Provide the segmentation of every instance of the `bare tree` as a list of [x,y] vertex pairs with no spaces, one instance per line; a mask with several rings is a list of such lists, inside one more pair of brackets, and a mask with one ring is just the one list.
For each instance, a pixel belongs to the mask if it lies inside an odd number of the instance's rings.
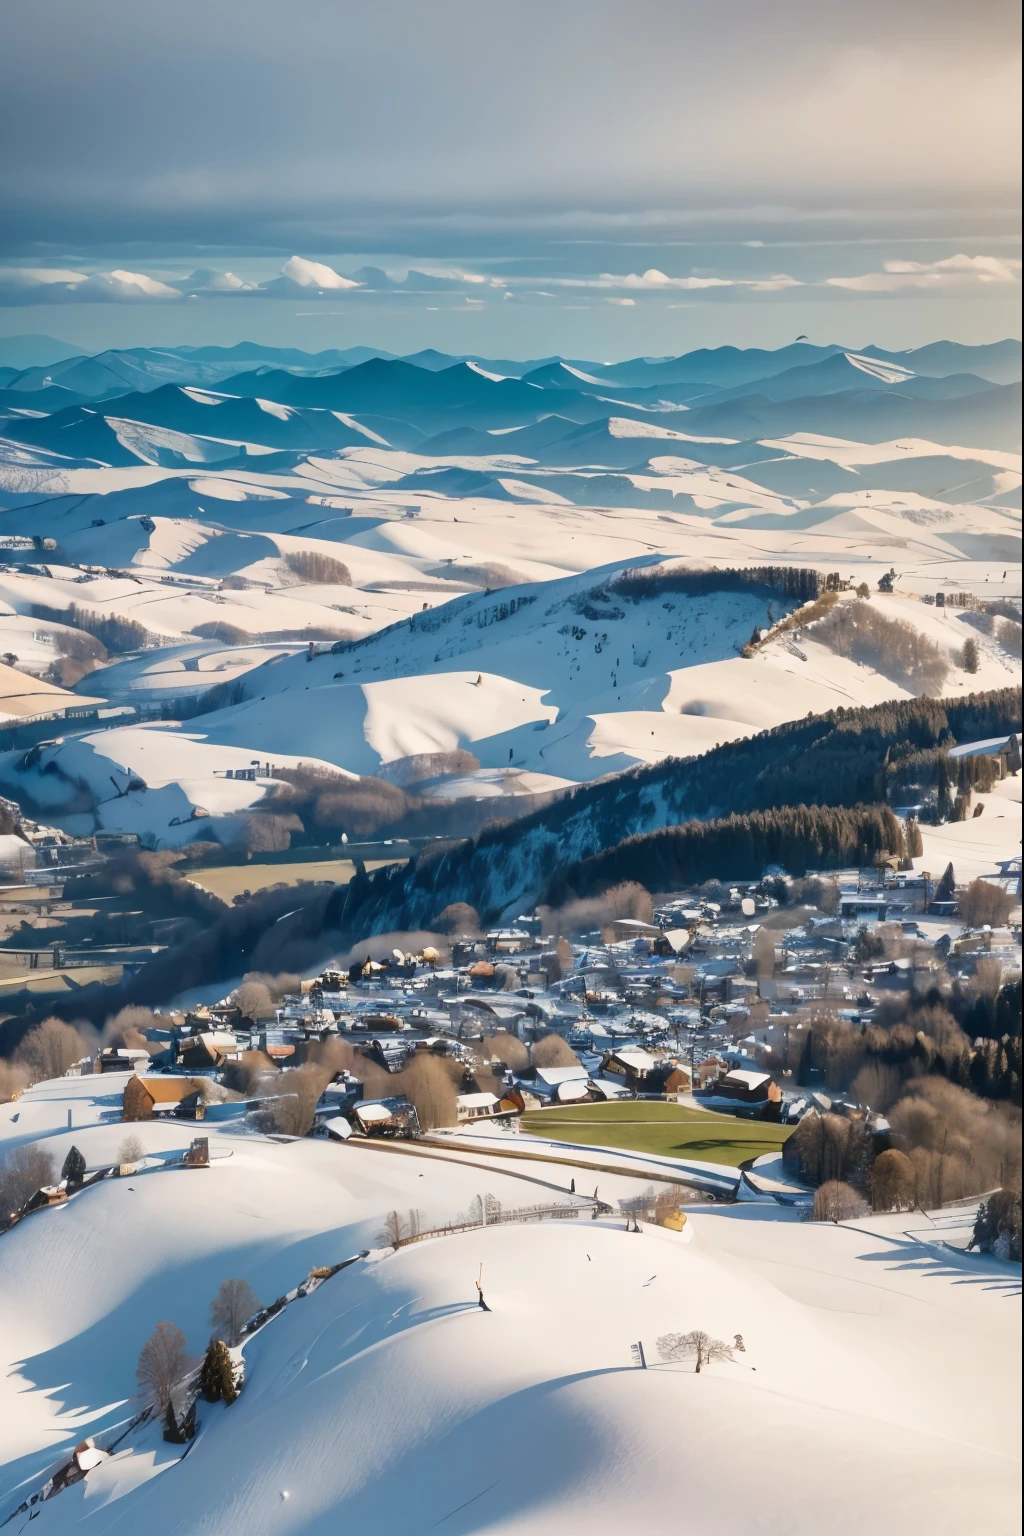
[[146,1045],[145,1030],[161,1023],[166,1027],[166,1020],[160,1021],[149,1008],[137,1006],[128,1006],[107,1018],[101,1033],[101,1045],[106,1046],[126,1046],[139,1047]]
[[143,1144],[138,1136],[130,1134],[121,1139],[117,1153],[117,1159],[120,1164],[132,1164],[141,1160],[146,1154]]
[[136,1372],[136,1377],[140,1390],[149,1404],[163,1414],[171,1402],[174,1388],[188,1370],[191,1362],[187,1352],[185,1334],[171,1322],[162,1319],[140,1352]]
[[233,1000],[245,1018],[255,1021],[259,1018],[270,1016],[274,1010],[273,1000],[269,990],[265,983],[256,981],[244,981],[233,994]]
[[1005,923],[1014,904],[1012,899],[1000,888],[980,878],[973,880],[959,899],[961,917],[967,928],[977,928],[986,925],[996,926]]
[[52,1016],[25,1034],[15,1053],[15,1061],[26,1068],[33,1082],[48,1080],[61,1077],[88,1052],[87,1042],[76,1028]]
[[210,1305],[209,1314],[213,1336],[231,1346],[237,1345],[242,1335],[241,1331],[245,1322],[261,1310],[262,1304],[245,1280],[238,1278],[229,1278],[222,1282],[217,1295]]
[[55,1174],[55,1163],[51,1154],[36,1145],[29,1144],[12,1149],[0,1164],[0,1221],[19,1210],[40,1188],[52,1184]]
[[264,1085],[264,1090],[275,1099],[275,1122],[278,1130],[285,1134],[306,1136],[314,1124],[316,1106],[332,1075],[328,1068],[308,1063],[301,1067],[284,1071]]
[[721,1340],[714,1338],[705,1331],[697,1329],[685,1333],[669,1333],[658,1338],[656,1346],[661,1359],[668,1362],[695,1359],[695,1373],[700,1373],[703,1366],[709,1363],[732,1360],[734,1347]]
[[975,987],[982,996],[994,1000],[1000,989],[1003,977],[1003,962],[998,956],[986,955],[977,960],[975,968]]
[[825,1181],[815,1192],[813,1208],[813,1220],[818,1221],[830,1221],[835,1224],[862,1216],[868,1211],[867,1203],[854,1187],[835,1179]]
[[892,1148],[881,1153],[871,1167],[870,1180],[872,1208],[876,1211],[909,1210],[914,1208],[916,1193],[916,1172],[913,1162],[903,1151]]
[[462,901],[447,905],[437,916],[430,926],[438,933],[455,937],[462,935],[477,937],[481,934],[480,918],[475,908]]
[[549,1033],[535,1042],[530,1051],[531,1062],[534,1066],[547,1067],[580,1066],[579,1059],[565,1040],[555,1033]]
[[29,1083],[29,1073],[23,1065],[16,1065],[8,1061],[0,1060],[0,1103],[6,1103],[18,1096]]
[[524,1043],[515,1036],[504,1030],[499,1030],[492,1036],[484,1036],[480,1046],[481,1053],[486,1057],[495,1058],[509,1068],[516,1069],[527,1066],[529,1062],[529,1053]]
[[386,1215],[381,1229],[377,1236],[377,1240],[381,1247],[391,1247],[396,1249],[401,1246],[405,1236],[405,1229],[400,1215],[397,1210],[392,1210]]
[[419,1053],[399,1076],[399,1086],[416,1108],[420,1126],[425,1130],[457,1124],[457,1097],[455,1085],[449,1071],[439,1058]]

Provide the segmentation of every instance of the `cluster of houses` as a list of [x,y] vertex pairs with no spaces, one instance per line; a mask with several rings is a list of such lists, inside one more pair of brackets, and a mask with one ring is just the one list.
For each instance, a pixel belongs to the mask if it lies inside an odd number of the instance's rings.
[[[366,1098],[359,1061],[397,1077],[420,1052],[445,1057],[458,1081],[457,1120],[498,1119],[512,1124],[523,1112],[627,1097],[696,1098],[720,1110],[790,1121],[815,1106],[786,1071],[791,1035],[806,1013],[824,1004],[854,1021],[867,1022],[883,993],[971,972],[983,956],[998,955],[1008,973],[1020,967],[1020,927],[962,932],[960,922],[934,910],[936,883],[884,869],[833,876],[829,912],[791,904],[786,880],[776,875],[750,887],[704,887],[663,902],[650,922],[626,918],[572,941],[543,936],[537,915],[524,915],[512,926],[454,940],[449,959],[435,951],[359,960],[346,971],[327,970],[260,1017],[245,1017],[234,1001],[158,1021],[141,1044],[101,1050],[93,1070],[131,1072],[123,1094],[126,1119],[168,1114],[196,1120],[268,1125],[268,1098],[247,1098],[225,1086],[233,1063],[254,1051],[283,1075],[310,1062],[330,1038],[347,1038],[356,1049],[355,1070],[338,1072],[315,1106],[313,1132],[330,1136],[417,1134],[417,1111],[402,1092]],[[562,1037],[570,1051],[524,1051],[549,1034]]]

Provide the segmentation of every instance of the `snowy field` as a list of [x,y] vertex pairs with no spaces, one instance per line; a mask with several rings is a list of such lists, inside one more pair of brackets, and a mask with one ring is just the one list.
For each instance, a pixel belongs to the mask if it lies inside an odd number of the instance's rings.
[[[200,1406],[201,1432],[184,1460],[143,1427],[85,1480],[9,1527],[40,1532],[323,1533],[357,1527],[405,1536],[437,1528],[461,1532],[648,1531],[1010,1532],[1019,1520],[1020,1268],[946,1247],[943,1221],[896,1215],[837,1227],[809,1224],[774,1204],[691,1209],[682,1234],[649,1227],[628,1235],[621,1218],[493,1227],[383,1252],[375,1236],[388,1209],[418,1207],[426,1217],[453,1218],[485,1191],[512,1207],[565,1195],[567,1168],[511,1162],[504,1171],[405,1152],[231,1135],[210,1126],[213,1166],[192,1172],[159,1165],[188,1142],[187,1124],[138,1127],[151,1157],[146,1171],[101,1185],[0,1235],[0,1326],[7,1369],[1,1414],[7,1463],[0,1517],[20,1504],[77,1438],[131,1417],[137,1350],[159,1318],[175,1320],[197,1352],[206,1344],[206,1306],[224,1277],[243,1275],[265,1301],[300,1282],[314,1264],[332,1264],[369,1246],[375,1252],[293,1304],[245,1345],[247,1388],[232,1408]],[[3,1146],[36,1139],[61,1159],[73,1140],[93,1166],[113,1157],[124,1128],[115,1120],[120,1078],[39,1084],[0,1116]],[[692,1365],[659,1363],[658,1337],[697,1327],[745,1349],[695,1375]],[[601,1175],[601,1196],[613,1202],[644,1182]],[[475,1305],[480,1264],[489,1313]],[[633,1363],[639,1341],[650,1369]]]

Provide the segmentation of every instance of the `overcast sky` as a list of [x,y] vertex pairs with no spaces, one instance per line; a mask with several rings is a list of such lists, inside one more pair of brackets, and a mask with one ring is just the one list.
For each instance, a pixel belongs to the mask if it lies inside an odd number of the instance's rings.
[[[1018,7],[1007,0],[773,0],[517,0],[511,5],[482,0],[180,0],[168,7],[123,0],[6,0],[0,74],[0,331],[46,331],[82,345],[239,339],[246,335],[310,346],[367,342],[399,350],[424,344],[519,354],[560,350],[588,356],[675,350],[687,342],[783,342],[796,335],[906,346],[942,334],[973,341],[1020,333],[1020,45]],[[369,264],[401,281],[409,267],[429,275],[392,288],[358,273]]]

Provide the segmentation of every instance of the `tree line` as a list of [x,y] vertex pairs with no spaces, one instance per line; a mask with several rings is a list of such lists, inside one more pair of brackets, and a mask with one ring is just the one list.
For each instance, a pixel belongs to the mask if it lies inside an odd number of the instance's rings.
[[784,597],[800,604],[817,599],[827,582],[815,569],[787,566],[757,566],[759,567],[696,570],[680,567],[671,569],[636,567],[625,570],[609,584],[609,590],[624,598],[646,600],[670,594],[701,596],[716,592],[755,592]]
[[705,821],[693,821],[633,837],[559,871],[549,882],[543,898],[551,906],[602,893],[607,887],[627,881],[639,881],[652,891],[663,892],[701,883],[712,876],[725,880],[757,879],[768,865],[777,865],[796,876],[803,876],[809,868],[822,869],[874,864],[881,855],[907,856],[903,828],[888,806],[859,807],[852,809],[799,805]]

